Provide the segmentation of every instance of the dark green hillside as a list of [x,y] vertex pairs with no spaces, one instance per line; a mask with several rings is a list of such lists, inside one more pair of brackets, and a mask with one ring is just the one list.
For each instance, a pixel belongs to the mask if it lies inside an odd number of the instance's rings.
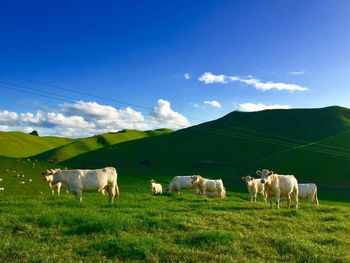
[[57,137],[52,137],[48,136],[43,137],[35,136],[20,132],[0,132],[0,156],[17,157],[27,157],[67,144],[75,140],[71,139]]
[[137,139],[165,134],[172,132],[172,130],[166,129],[159,129],[157,130],[146,131],[128,130],[123,130],[119,132],[113,133],[107,133],[90,137],[89,138],[77,139],[69,144],[50,150],[33,157],[34,159],[44,160],[52,162],[61,162],[65,160],[84,153],[104,147],[115,144],[123,142]]
[[[271,110],[251,113],[235,112],[229,114],[218,120],[195,126],[162,136],[142,139],[118,144],[84,154],[63,162],[64,165],[75,167],[98,167],[110,165],[116,166],[120,172],[128,175],[147,176],[170,176],[189,173],[198,173],[212,178],[219,177],[224,179],[227,186],[231,189],[244,190],[244,186],[240,180],[241,176],[264,167],[283,172],[290,169],[274,169],[276,163],[282,168],[284,163],[296,163],[289,173],[294,173],[296,165],[301,172],[297,175],[304,180],[309,172],[309,166],[317,164],[308,162],[303,163],[297,160],[303,159],[304,151],[299,152],[291,159],[282,154],[289,150],[322,140],[331,145],[339,146],[336,141],[331,141],[331,137],[343,132],[344,140],[350,137],[348,132],[350,125],[350,109],[338,107],[330,107],[321,109]],[[322,161],[325,167],[321,175],[315,176],[315,182],[324,177],[332,171],[332,166],[342,162],[339,169],[342,171],[333,175],[335,185],[342,185],[343,175],[346,171],[346,164],[350,163],[350,158],[337,156],[330,162],[329,156],[318,158],[321,153],[316,153],[311,159],[315,162]],[[270,156],[274,156],[275,160],[268,163],[260,162]]]

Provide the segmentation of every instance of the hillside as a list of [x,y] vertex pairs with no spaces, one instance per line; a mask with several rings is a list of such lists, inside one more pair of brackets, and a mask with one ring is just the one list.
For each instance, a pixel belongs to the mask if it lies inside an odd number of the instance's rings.
[[71,139],[58,137],[53,137],[47,136],[43,137],[35,136],[20,132],[0,132],[0,156],[15,157],[26,157],[30,156],[58,147],[71,143],[71,142],[75,140]]
[[[287,151],[303,146],[316,147],[312,145],[322,140],[326,144],[337,147],[350,138],[350,109],[338,107],[326,107],[328,108],[315,109],[271,110],[250,113],[240,112],[233,112],[217,120],[192,127],[159,137],[146,138],[135,141],[126,142],[90,152],[65,161],[61,164],[73,167],[100,167],[110,165],[116,166],[121,173],[132,176],[170,176],[182,174],[197,173],[214,178],[220,177],[224,179],[227,186],[233,189],[244,191],[245,185],[240,181],[240,177],[248,173],[252,174],[257,169],[266,167],[282,173],[298,173],[298,179],[305,180],[319,181],[327,188],[333,188],[343,185],[344,175],[347,171],[350,164],[350,157],[333,156],[331,160],[321,147],[320,152],[300,151],[293,156],[286,155]],[[328,174],[332,174],[332,185],[327,185],[323,178],[327,178]],[[336,174],[332,173],[333,167],[339,163],[343,163]],[[318,170],[319,162],[323,162],[323,171]],[[268,163],[268,156],[275,158]],[[346,151],[344,150],[335,149],[337,153]],[[282,165],[294,163],[294,166]],[[342,133],[342,140],[338,135]],[[349,183],[350,179],[345,178]]]
[[35,156],[32,157],[35,159],[44,160],[57,163],[81,154],[111,145],[123,142],[152,136],[156,136],[172,132],[172,130],[166,129],[159,129],[157,130],[144,131],[130,130],[123,130],[119,132],[113,133],[107,133],[90,137],[88,138],[77,139],[68,144],[58,147]]

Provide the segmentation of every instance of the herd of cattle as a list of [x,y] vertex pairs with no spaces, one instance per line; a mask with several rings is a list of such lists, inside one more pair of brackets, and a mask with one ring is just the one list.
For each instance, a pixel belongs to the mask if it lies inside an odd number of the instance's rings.
[[[255,171],[260,178],[255,178],[250,176],[242,177],[242,180],[246,182],[247,188],[252,202],[256,202],[257,198],[257,194],[261,194],[265,201],[268,200],[271,208],[274,200],[278,209],[281,200],[286,200],[289,209],[293,199],[295,208],[298,208],[299,198],[309,199],[312,204],[318,204],[316,185],[312,183],[304,184],[298,184],[297,179],[292,175],[280,175],[266,169]],[[117,173],[115,167],[107,167],[102,169],[88,170],[70,170],[50,169],[43,173],[45,180],[49,182],[49,186],[53,194],[56,187],[59,195],[62,185],[70,192],[74,194],[77,199],[82,201],[82,191],[97,191],[105,194],[106,191],[109,195],[109,202],[113,203],[114,197],[119,198],[119,190],[117,180]],[[215,180],[203,178],[199,175],[192,175],[190,176],[176,176],[173,178],[165,192],[170,193],[174,192],[181,194],[184,189],[195,189],[196,194],[209,197],[226,197],[226,191],[221,179]],[[149,181],[151,192],[155,194],[162,194],[163,190],[162,185],[153,180]]]

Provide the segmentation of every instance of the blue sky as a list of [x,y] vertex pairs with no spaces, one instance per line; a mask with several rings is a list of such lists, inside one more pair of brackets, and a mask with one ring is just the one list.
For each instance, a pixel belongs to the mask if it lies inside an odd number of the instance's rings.
[[[75,137],[124,128],[137,128],[142,129],[162,127],[179,128],[220,117],[234,110],[255,110],[278,107],[322,107],[332,105],[350,106],[350,1],[345,0],[323,1],[252,1],[197,1],[2,1],[0,5],[0,124],[0,130],[24,130],[37,129],[40,133]],[[75,93],[11,77],[17,77],[37,81],[80,92]],[[55,99],[32,94],[34,89],[60,95]],[[130,103],[129,107],[116,101]],[[86,96],[80,93],[88,93],[96,96]]]

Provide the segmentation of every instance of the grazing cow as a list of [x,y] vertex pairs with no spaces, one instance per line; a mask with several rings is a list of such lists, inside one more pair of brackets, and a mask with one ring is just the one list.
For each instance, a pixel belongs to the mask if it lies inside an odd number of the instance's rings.
[[256,171],[257,175],[261,176],[261,183],[265,185],[265,191],[270,204],[270,208],[272,208],[272,198],[275,197],[277,210],[279,209],[279,205],[281,197],[286,198],[288,206],[290,209],[291,197],[293,197],[295,204],[295,208],[298,209],[298,183],[296,178],[292,175],[280,175],[266,169],[262,169],[261,171]]
[[311,202],[310,203],[318,205],[319,203],[317,196],[317,186],[313,183],[308,183],[306,184],[298,184],[299,194],[299,198],[302,199],[307,199]]
[[249,176],[243,177],[242,176],[242,180],[246,182],[247,187],[249,194],[251,198],[251,202],[256,202],[257,198],[257,194],[261,194],[264,198],[265,203],[266,201],[266,196],[264,184],[261,183],[261,179],[255,179],[255,178],[248,175]]
[[149,181],[150,185],[150,189],[153,194],[162,194],[162,185],[158,183],[156,183],[156,181],[152,179]]
[[81,202],[82,200],[82,191],[94,191],[103,192],[104,188],[108,192],[109,196],[109,202],[112,203],[115,197],[119,198],[119,190],[117,182],[117,173],[115,167],[107,167],[102,169],[88,170],[57,170],[53,172],[49,170],[45,175],[45,179],[48,181],[53,176],[52,184],[56,184],[60,182],[71,192],[74,194],[77,199]]
[[219,193],[216,191],[207,191],[203,194],[207,197],[217,197],[226,198],[226,190],[224,186],[223,190],[219,196]]
[[214,180],[208,179],[202,178],[204,177],[199,176],[197,180],[197,185],[199,190],[198,194],[205,195],[207,191],[208,192],[216,192],[218,197],[219,196],[221,197],[225,194],[222,192],[226,191],[224,190],[223,181],[220,179]]
[[183,192],[181,191],[184,189],[190,189],[195,188],[197,193],[198,191],[197,186],[198,178],[201,176],[197,175],[194,175],[190,176],[175,176],[170,183],[169,186],[167,190],[167,192],[171,193],[175,191],[176,192],[179,194]]

